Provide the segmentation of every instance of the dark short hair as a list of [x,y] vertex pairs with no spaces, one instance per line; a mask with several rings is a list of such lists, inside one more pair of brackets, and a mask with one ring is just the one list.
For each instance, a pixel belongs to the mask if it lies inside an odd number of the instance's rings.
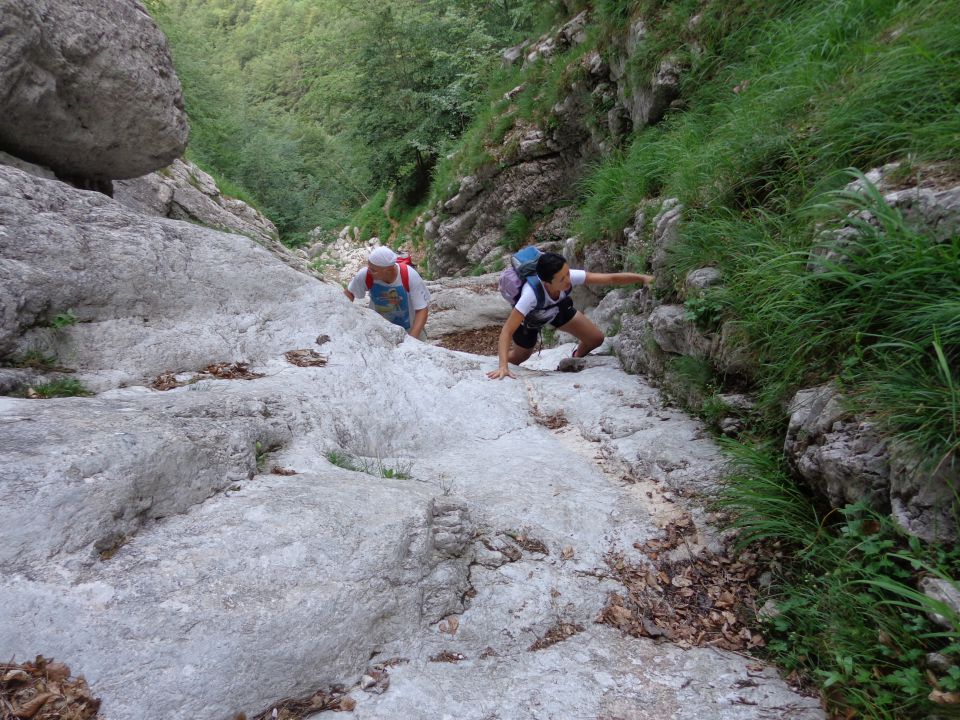
[[552,252],[545,252],[538,258],[537,262],[536,271],[539,278],[545,282],[551,282],[558,271],[560,271],[567,261],[562,255]]

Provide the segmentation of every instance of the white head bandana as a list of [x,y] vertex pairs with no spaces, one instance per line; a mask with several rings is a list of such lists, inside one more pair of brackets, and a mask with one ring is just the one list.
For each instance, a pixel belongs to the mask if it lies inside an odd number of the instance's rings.
[[379,267],[389,267],[396,263],[397,255],[389,248],[384,246],[380,246],[371,251],[368,257],[370,263]]

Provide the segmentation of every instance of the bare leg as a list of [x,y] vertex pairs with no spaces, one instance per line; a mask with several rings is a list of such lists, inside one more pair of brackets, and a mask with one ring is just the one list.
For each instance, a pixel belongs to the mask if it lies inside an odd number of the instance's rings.
[[519,346],[512,342],[508,355],[508,362],[517,365],[521,364],[531,356],[533,352],[533,348],[524,348]]
[[574,353],[574,357],[583,357],[603,343],[604,335],[595,324],[578,310],[574,317],[558,329],[573,335],[580,341]]

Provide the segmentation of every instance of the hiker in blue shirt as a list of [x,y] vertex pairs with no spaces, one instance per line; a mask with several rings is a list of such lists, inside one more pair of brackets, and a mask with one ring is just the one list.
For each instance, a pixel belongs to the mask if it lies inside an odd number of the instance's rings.
[[[520,364],[531,356],[542,328],[548,323],[559,329],[576,337],[579,341],[572,357],[583,357],[603,343],[604,335],[590,319],[575,309],[569,295],[574,285],[622,286],[636,283],[651,284],[653,276],[634,273],[594,273],[570,268],[561,254],[546,252],[536,260],[536,280],[532,283],[525,283],[518,299],[499,336],[498,351],[499,365],[497,369],[486,373],[490,379],[514,378],[507,363]],[[538,297],[537,281],[542,288],[542,297]]]
[[408,256],[401,258],[389,248],[380,245],[369,253],[367,267],[361,269],[344,290],[344,294],[351,302],[356,298],[362,299],[370,291],[370,307],[390,322],[404,328],[411,337],[421,338],[427,320],[430,295],[421,277],[410,264]]

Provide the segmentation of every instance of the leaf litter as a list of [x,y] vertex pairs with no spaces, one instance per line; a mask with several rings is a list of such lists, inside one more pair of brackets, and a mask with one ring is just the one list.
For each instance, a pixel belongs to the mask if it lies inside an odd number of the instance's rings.
[[92,696],[86,681],[82,676],[71,678],[71,670],[66,664],[38,655],[34,661],[21,663],[0,663],[0,720],[103,720],[99,713],[101,700]]
[[[389,688],[390,682],[389,669],[408,662],[406,658],[391,658],[368,668],[358,682],[349,688],[337,685],[325,690],[318,690],[309,695],[294,699],[284,699],[272,704],[264,711],[254,716],[249,720],[301,720],[313,714],[326,711],[341,712],[352,712],[358,703],[350,696],[351,692],[358,690],[374,694],[381,694]],[[233,720],[247,720],[246,713],[238,713]]]
[[605,560],[613,577],[624,586],[624,593],[610,593],[607,603],[598,616],[597,622],[613,626],[634,637],[646,637],[670,641],[685,649],[708,646],[733,651],[748,651],[766,645],[763,636],[753,627],[758,610],[756,600],[757,595],[758,555],[753,552],[742,552],[734,557],[728,544],[720,554],[707,553],[681,560],[672,559],[670,552],[686,542],[685,537],[695,531],[694,523],[688,514],[666,525],[666,538],[635,543],[634,547],[644,553],[648,563],[628,564],[623,553],[610,553]]
[[222,363],[210,364],[197,374],[187,378],[182,374],[168,371],[158,376],[151,385],[154,390],[163,391],[196,383],[201,380],[212,379],[237,380],[251,380],[264,377],[264,374],[250,371],[248,362],[238,362],[234,363]]

